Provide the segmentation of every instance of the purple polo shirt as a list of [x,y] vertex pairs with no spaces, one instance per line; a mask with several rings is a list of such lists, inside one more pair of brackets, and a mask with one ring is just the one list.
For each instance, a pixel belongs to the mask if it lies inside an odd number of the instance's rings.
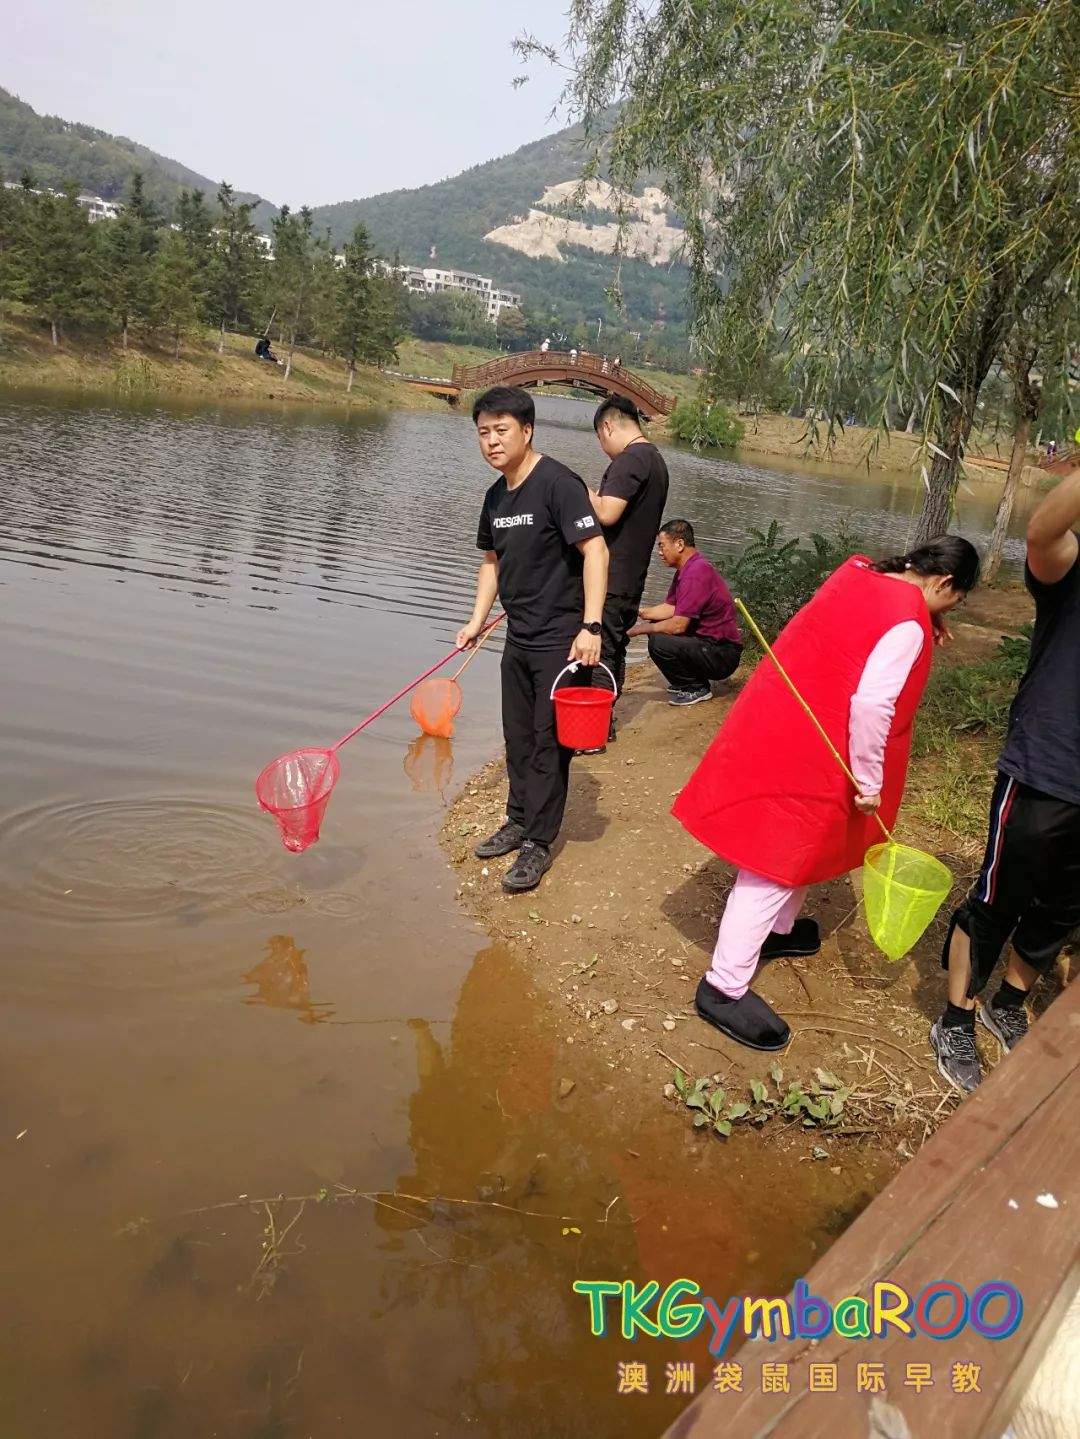
[[688,633],[704,638],[743,643],[731,594],[722,576],[700,552],[695,552],[676,574],[665,601],[674,606],[676,615],[688,618],[691,622]]

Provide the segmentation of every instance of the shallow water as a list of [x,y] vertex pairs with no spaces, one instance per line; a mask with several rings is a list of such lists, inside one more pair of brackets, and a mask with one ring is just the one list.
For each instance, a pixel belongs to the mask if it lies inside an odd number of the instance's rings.
[[[614,1400],[614,1367],[627,1345],[591,1340],[572,1278],[695,1274],[718,1290],[784,1288],[870,1192],[819,1174],[778,1203],[779,1170],[735,1147],[723,1181],[665,1114],[598,1126],[587,1095],[557,1100],[563,1038],[520,961],[487,944],[456,907],[453,878],[434,840],[445,803],[498,743],[496,640],[470,669],[454,741],[419,740],[403,705],[347,747],[320,843],[301,857],[286,853],[253,801],[253,779],[267,759],[299,744],[327,744],[448,647],[470,604],[477,508],[487,479],[468,423],[450,414],[349,415],[0,398],[0,673],[0,883],[5,1001],[0,1017],[0,1193],[4,1230],[0,1429],[24,1439],[357,1434],[557,1436],[656,1433],[682,1402],[662,1394]],[[673,451],[673,508],[698,521],[706,549],[739,544],[746,527],[779,515],[794,529],[828,528],[850,509],[859,534],[901,544],[918,497],[906,480],[768,470]],[[602,467],[582,405],[544,400],[541,444],[595,480]],[[487,1201],[484,1205],[333,1202],[341,1187]],[[961,499],[962,517],[985,529],[993,501]],[[297,1197],[253,1212],[247,1200]]]

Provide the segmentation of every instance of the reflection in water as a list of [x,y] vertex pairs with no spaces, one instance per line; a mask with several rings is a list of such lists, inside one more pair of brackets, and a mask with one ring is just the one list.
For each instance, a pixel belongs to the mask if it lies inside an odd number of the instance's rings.
[[444,804],[448,803],[447,791],[453,775],[453,748],[450,739],[420,733],[410,744],[403,761],[403,770],[410,780],[414,792],[418,793],[437,791]]
[[257,987],[257,994],[245,997],[244,1003],[250,1005],[262,1004],[274,1008],[296,1010],[301,1023],[316,1024],[328,1020],[336,1011],[330,1002],[312,1002],[310,995],[308,969],[304,959],[306,951],[298,948],[291,936],[276,935],[267,940],[265,957],[243,976],[244,981]]

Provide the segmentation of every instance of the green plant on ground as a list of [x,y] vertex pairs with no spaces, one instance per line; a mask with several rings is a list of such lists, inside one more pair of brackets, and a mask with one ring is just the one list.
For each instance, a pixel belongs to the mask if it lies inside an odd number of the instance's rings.
[[672,434],[679,440],[699,447],[734,448],[742,440],[745,430],[743,423],[722,403],[696,399],[679,399],[669,421]]
[[826,578],[858,548],[843,525],[833,538],[814,532],[805,545],[801,537],[784,538],[781,525],[774,519],[767,531],[751,528],[752,541],[727,569],[732,589],[743,601],[768,638],[773,639],[798,610],[810,599]]
[[731,1098],[718,1082],[705,1075],[694,1080],[679,1070],[674,1073],[674,1087],[678,1098],[686,1109],[693,1112],[693,1124],[696,1129],[709,1129],[718,1136],[730,1137],[735,1122],[761,1127],[775,1116],[800,1123],[803,1128],[833,1129],[841,1123],[852,1091],[828,1070],[816,1068],[814,1080],[808,1085],[797,1079],[790,1080],[785,1089],[783,1071],[778,1063],[773,1063],[768,1075],[772,1088],[762,1079],[752,1079],[749,1085],[749,1101]]

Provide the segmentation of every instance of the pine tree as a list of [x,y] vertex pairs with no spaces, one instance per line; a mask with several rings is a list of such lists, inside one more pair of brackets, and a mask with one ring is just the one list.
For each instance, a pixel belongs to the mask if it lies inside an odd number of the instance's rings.
[[25,236],[26,208],[24,193],[16,188],[8,188],[3,182],[3,175],[0,171],[0,325],[2,325],[7,307],[11,302],[22,298],[26,285],[25,262]]
[[288,206],[283,206],[273,221],[274,256],[270,280],[271,292],[283,342],[287,345],[284,380],[289,380],[296,344],[310,316],[315,258],[312,237],[312,214],[307,206],[293,213]]
[[371,343],[371,328],[374,317],[373,254],[368,232],[361,223],[355,227],[351,240],[343,246],[344,263],[338,274],[338,302],[336,336],[337,346],[347,365],[347,392],[352,390],[357,363],[368,356]]
[[25,298],[50,323],[53,346],[58,347],[66,324],[93,317],[98,309],[100,280],[90,224],[86,211],[78,202],[76,186],[71,185],[60,195],[47,191],[35,195],[24,188],[24,202],[28,205],[25,264]]
[[209,304],[211,283],[210,275],[214,254],[214,220],[207,206],[202,192],[197,190],[181,191],[176,210],[176,222],[195,267],[197,283],[204,308]]
[[305,332],[308,339],[325,351],[337,349],[338,309],[341,303],[340,266],[328,227],[324,234],[316,238],[312,247],[312,284],[309,319]]
[[174,340],[174,358],[179,359],[182,336],[198,325],[205,294],[200,285],[197,263],[186,238],[181,232],[170,230],[158,251],[152,267],[152,303],[155,323],[166,329]]
[[133,321],[149,322],[152,318],[154,299],[152,280],[153,259],[158,245],[159,214],[146,196],[142,176],[137,171],[132,177],[127,200],[118,218],[108,222],[104,234],[103,255],[107,288],[106,301],[121,331],[123,347],[127,348],[130,327]]
[[231,186],[223,181],[218,190],[217,199],[220,215],[214,230],[214,245],[208,273],[209,307],[214,322],[220,326],[218,353],[223,353],[226,327],[235,326],[250,318],[261,286],[267,261],[252,220],[252,206],[246,202],[238,204]]

